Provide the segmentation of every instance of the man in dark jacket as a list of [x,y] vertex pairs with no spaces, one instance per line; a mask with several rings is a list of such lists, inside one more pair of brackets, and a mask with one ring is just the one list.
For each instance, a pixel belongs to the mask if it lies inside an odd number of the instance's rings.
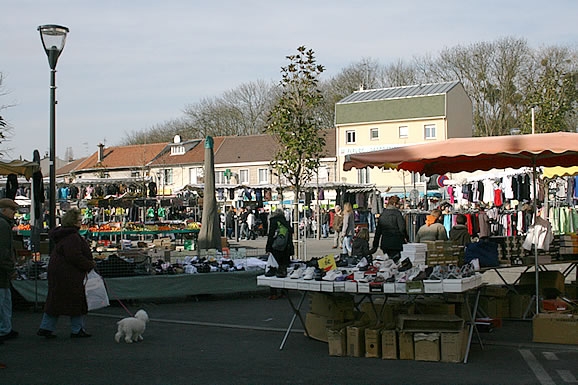
[[10,339],[18,337],[18,333],[12,329],[12,302],[10,284],[15,272],[15,262],[13,248],[12,230],[14,214],[18,211],[18,205],[11,198],[0,199],[0,343]]
[[466,225],[467,219],[464,214],[456,214],[456,224],[451,229],[449,233],[449,239],[455,242],[461,246],[465,246],[471,242],[471,237],[469,233]]

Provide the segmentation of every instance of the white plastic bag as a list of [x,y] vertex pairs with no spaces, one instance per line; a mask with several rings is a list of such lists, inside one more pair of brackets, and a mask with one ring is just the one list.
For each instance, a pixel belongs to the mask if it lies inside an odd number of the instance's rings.
[[85,286],[85,290],[86,294],[88,309],[88,311],[95,310],[109,306],[109,300],[105,285],[103,280],[101,276],[92,269],[87,275]]
[[269,268],[273,267],[278,269],[279,265],[277,261],[273,255],[274,254],[270,253],[269,254],[266,267]]

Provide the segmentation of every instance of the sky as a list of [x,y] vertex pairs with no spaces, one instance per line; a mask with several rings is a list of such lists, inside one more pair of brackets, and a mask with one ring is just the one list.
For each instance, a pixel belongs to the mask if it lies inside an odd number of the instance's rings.
[[578,0],[551,0],[547,2],[535,0],[412,0],[402,1],[380,0],[348,1],[338,0],[294,1],[270,0],[98,0],[4,0],[0,8],[0,69],[3,79],[0,97],[1,115],[12,127],[11,136],[0,144],[5,160],[22,158],[30,160],[35,149],[43,155],[49,152],[50,110],[50,68],[37,29],[38,25],[51,24],[63,25],[70,29],[64,49],[58,61],[56,77],[56,156],[64,159],[66,148],[71,148],[76,159],[96,152],[99,142],[109,146],[119,145],[128,135],[183,116],[185,106],[216,97],[243,84],[262,80],[281,81],[281,67],[288,63],[286,56],[293,54],[301,44],[314,50],[317,62],[327,68],[321,77],[328,79],[346,67],[367,58],[386,64],[430,54],[434,56],[445,48],[510,37],[525,39],[531,47],[578,44],[578,32],[575,19],[578,14]]

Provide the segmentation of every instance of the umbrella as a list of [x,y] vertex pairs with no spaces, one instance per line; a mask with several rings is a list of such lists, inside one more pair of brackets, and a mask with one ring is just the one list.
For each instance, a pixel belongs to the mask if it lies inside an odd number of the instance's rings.
[[[485,171],[496,168],[518,168],[529,166],[533,167],[533,185],[536,192],[536,167],[541,166],[549,167],[558,166],[570,167],[578,165],[578,133],[561,132],[538,134],[466,138],[455,138],[429,143],[412,145],[390,149],[371,152],[347,155],[343,167],[346,172],[352,168],[381,167],[418,172],[428,176],[450,172],[472,171],[481,170]],[[535,247],[536,295],[536,314],[539,313],[539,293],[538,282],[539,274],[537,250]],[[537,210],[534,210],[534,224],[536,221]],[[534,208],[536,208],[536,194],[534,194]]]
[[215,249],[222,250],[221,241],[220,220],[217,208],[215,189],[214,152],[213,154],[213,137],[207,136],[205,140],[205,166],[204,175],[205,175],[203,207],[201,226],[198,238],[198,249]]

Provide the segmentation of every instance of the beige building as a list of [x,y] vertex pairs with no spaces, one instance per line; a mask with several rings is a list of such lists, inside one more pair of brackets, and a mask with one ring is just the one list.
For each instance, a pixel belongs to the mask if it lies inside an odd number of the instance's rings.
[[[357,91],[338,102],[335,109],[336,145],[336,154],[338,158],[338,164],[342,165],[347,154],[372,151],[458,137],[471,137],[473,124],[472,104],[462,84],[457,82],[453,82]],[[381,191],[403,192],[413,188],[423,188],[424,184],[419,176],[407,172],[377,169],[356,169],[346,172],[339,168],[338,181],[345,183],[354,183],[373,184]]]

